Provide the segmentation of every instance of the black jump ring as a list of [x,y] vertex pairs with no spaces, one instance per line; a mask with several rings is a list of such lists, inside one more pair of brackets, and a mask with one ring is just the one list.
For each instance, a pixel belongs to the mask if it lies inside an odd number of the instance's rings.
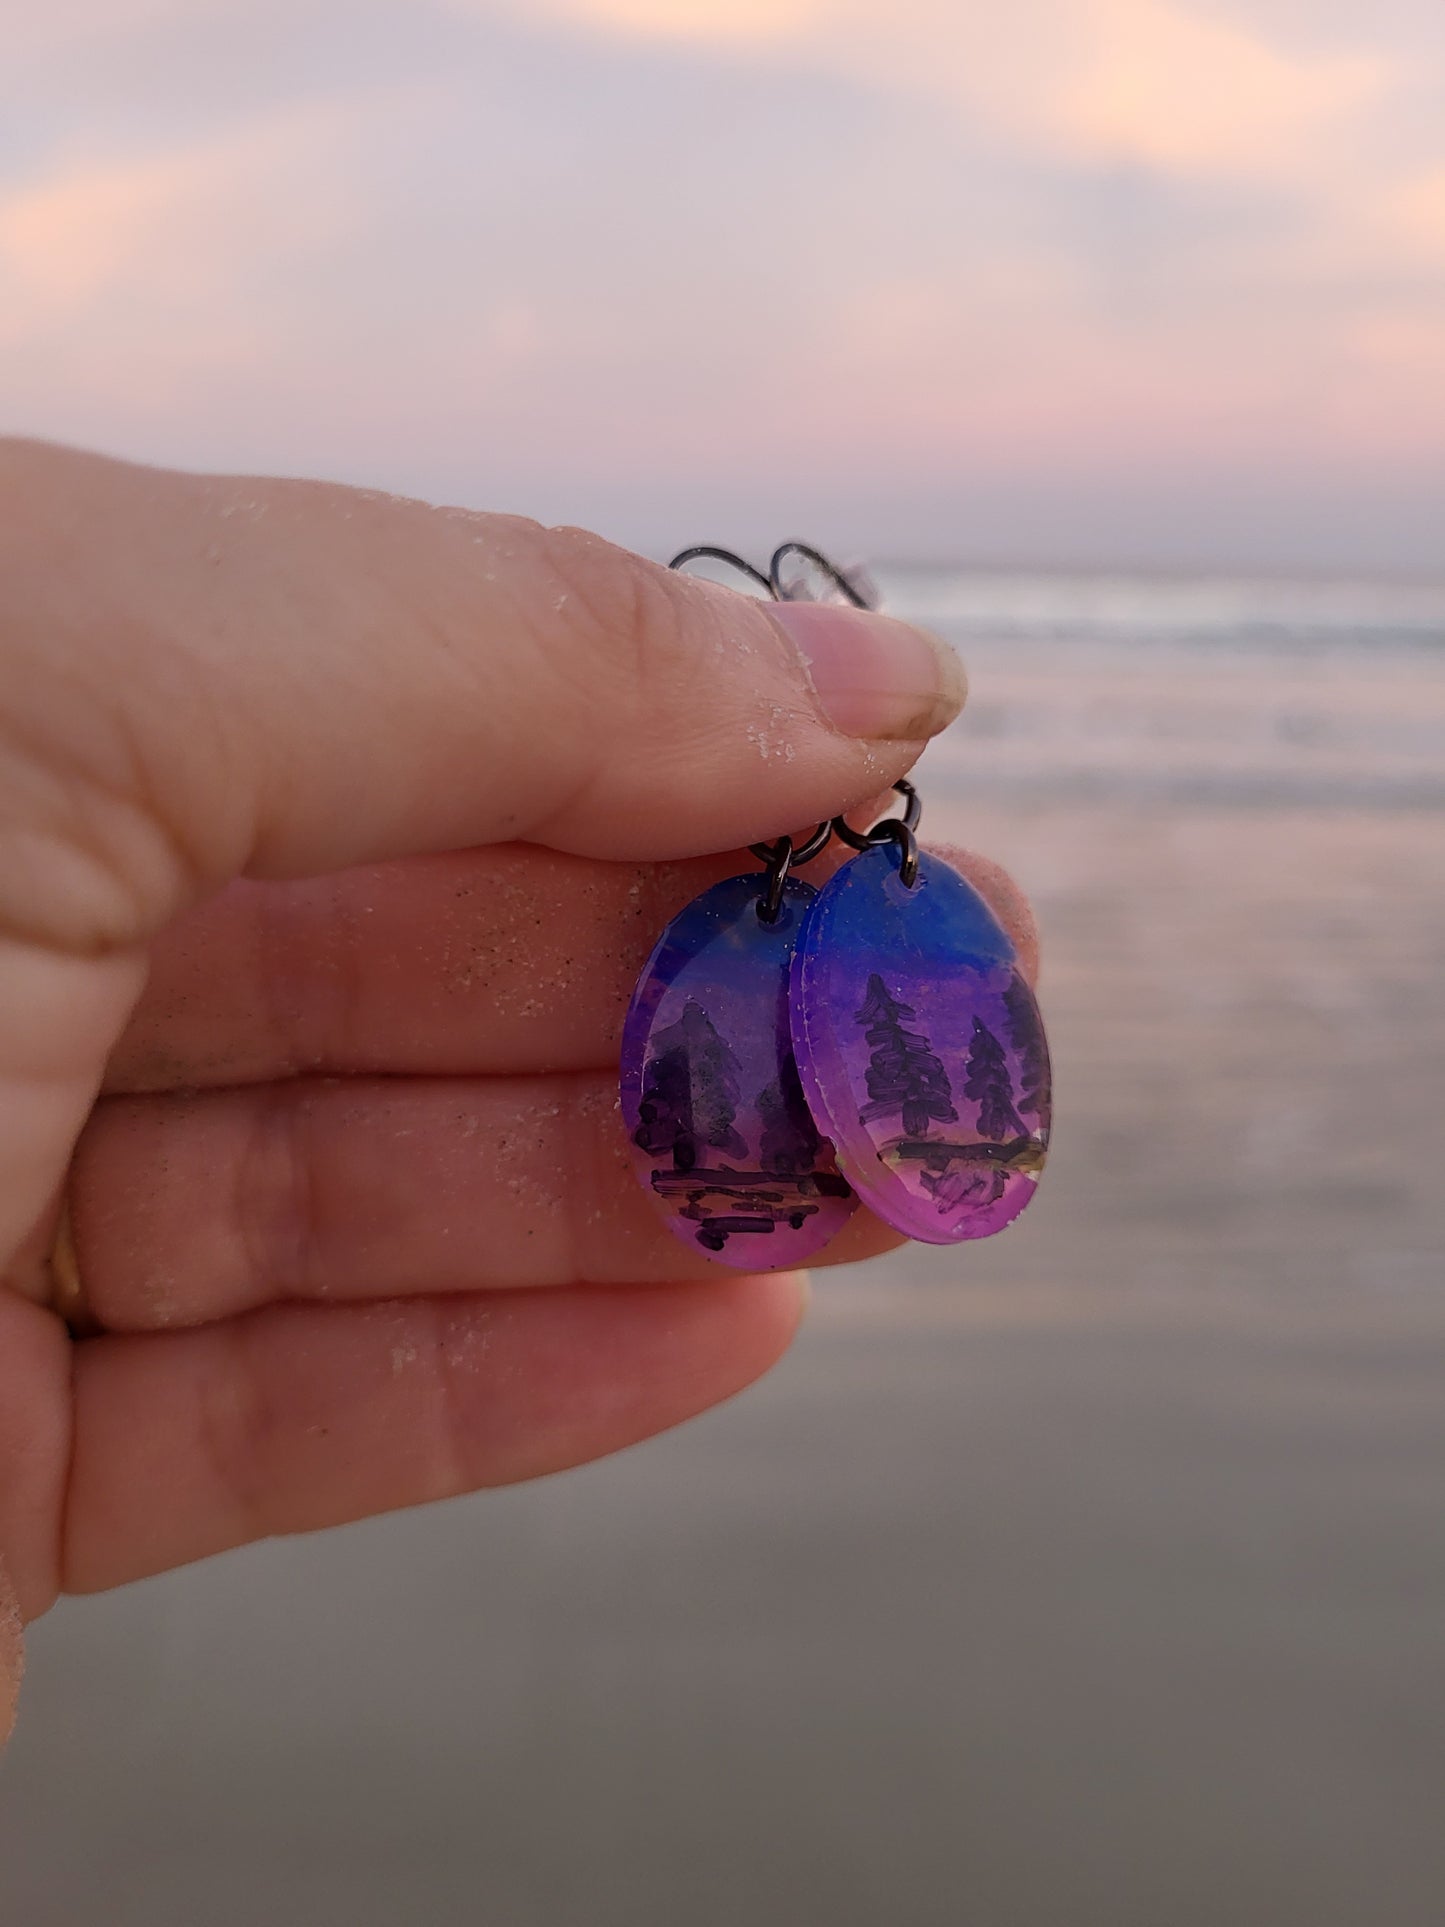
[[833,819],[832,830],[854,850],[861,851],[896,841],[900,847],[900,879],[910,889],[916,880],[918,868],[918,850],[916,832],[921,816],[922,803],[916,788],[906,779],[899,779],[892,787],[906,800],[902,817],[884,817],[865,832],[855,831],[842,816]]
[[785,836],[774,843],[755,843],[749,846],[752,854],[761,862],[770,863],[779,856],[785,843],[789,848],[791,867],[797,867],[814,859],[826,846],[833,832],[832,822],[825,821],[818,824],[814,832],[799,846],[793,846],[791,838]]
[[912,888],[917,878],[919,856],[917,838],[904,819],[890,817],[876,827],[881,834],[875,839],[874,848],[893,840],[900,845],[899,877],[905,887]]
[[785,884],[793,862],[793,851],[790,837],[783,837],[777,847],[779,853],[771,858],[768,865],[766,887],[759,900],[757,913],[760,921],[766,924],[775,923],[780,912]]
[[893,832],[887,827],[890,823],[899,822],[911,832],[916,832],[921,816],[921,800],[915,787],[906,779],[899,779],[892,787],[905,798],[905,808],[902,818],[882,818],[866,832],[855,831],[841,815],[832,820],[832,829],[837,836],[855,850],[861,851],[891,839]]
[[768,867],[766,887],[759,901],[758,914],[761,921],[770,925],[776,921],[781,908],[784,886],[792,869],[811,860],[825,848],[832,835],[832,824],[825,821],[819,825],[801,846],[795,847],[790,836],[785,836],[770,844],[755,844],[750,847],[753,854]]

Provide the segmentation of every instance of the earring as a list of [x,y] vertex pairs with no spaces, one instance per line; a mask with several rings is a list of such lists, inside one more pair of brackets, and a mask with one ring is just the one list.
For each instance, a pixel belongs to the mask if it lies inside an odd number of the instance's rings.
[[[696,898],[664,929],[640,978],[624,1022],[620,1103],[640,1177],[680,1237],[725,1263],[759,1271],[798,1264],[831,1240],[862,1199],[880,1218],[913,1238],[942,1245],[994,1234],[1016,1218],[1033,1196],[1049,1139],[1051,1102],[1048,1050],[1037,1004],[1019,972],[1013,944],[979,893],[941,859],[917,848],[921,801],[910,782],[897,782],[905,809],[861,834],[839,816],[795,848],[789,837],[752,847],[765,870],[725,879]],[[871,607],[860,581],[805,545],[788,542],[775,552],[766,575],[724,550],[694,547],[673,560],[676,568],[705,556],[735,566],[777,600],[803,594],[798,566],[817,572],[825,594]],[[818,891],[791,873],[821,853],[834,833],[857,853]]]
[[793,1051],[789,1006],[794,949],[817,891],[790,872],[819,853],[830,839],[826,822],[796,851],[789,837],[753,849],[767,868],[721,881],[690,902],[664,929],[639,980],[624,1023],[620,1105],[641,1177],[678,1235],[724,1263],[756,1271],[796,1265],[828,1243],[858,1205],[804,1099]]
[[1051,1076],[1046,1038],[1035,997],[1018,970],[1014,945],[980,894],[941,858],[919,850],[915,834],[922,808],[911,783],[897,783],[907,808],[861,836],[839,817],[832,829],[859,852],[817,894],[794,952],[790,988],[792,1035],[799,1076],[816,1126],[833,1144],[838,1165],[876,1215],[916,1240],[945,1244],[993,1235],[1014,1220],[1033,1197],[1047,1148],[1051,1119]]

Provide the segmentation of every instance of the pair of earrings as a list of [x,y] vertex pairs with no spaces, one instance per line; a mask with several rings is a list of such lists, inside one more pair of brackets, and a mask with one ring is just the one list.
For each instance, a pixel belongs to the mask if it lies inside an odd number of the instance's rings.
[[[1016,1218],[1034,1194],[1051,1126],[1047,1043],[1034,997],[1017,969],[1015,947],[981,896],[943,860],[917,847],[920,801],[911,783],[898,782],[906,810],[861,834],[837,817],[796,848],[790,838],[752,848],[765,868],[717,883],[685,907],[660,936],[634,992],[624,1027],[620,1101],[639,1176],[679,1237],[724,1263],[756,1271],[797,1265],[830,1241],[861,1201],[894,1228],[924,1242],[946,1244],[992,1235]],[[767,577],[722,550],[686,550],[673,567],[705,555],[733,563],[780,600],[802,593],[781,567],[798,559],[823,577],[825,592],[869,607],[859,585],[811,549],[792,543],[777,551]],[[834,834],[857,852],[819,891],[792,873],[822,852]]]

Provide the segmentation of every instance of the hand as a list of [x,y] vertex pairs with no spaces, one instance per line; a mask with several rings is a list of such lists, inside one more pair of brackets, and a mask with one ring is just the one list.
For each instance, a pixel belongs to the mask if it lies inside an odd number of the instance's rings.
[[[740,866],[727,850],[857,805],[887,787],[962,704],[962,677],[948,652],[904,625],[846,610],[777,610],[646,563],[585,534],[311,484],[181,476],[13,442],[0,445],[0,1277],[0,1552],[25,1619],[66,1589],[104,1588],[271,1533],[297,1531],[574,1464],[649,1435],[738,1390],[777,1358],[799,1315],[798,1280],[720,1273],[667,1234],[628,1170],[613,1097],[620,1016],[637,969],[664,920],[705,883]],[[857,1257],[893,1241],[862,1215],[830,1256]],[[78,1341],[53,1306],[78,1284]],[[986,873],[978,878],[1018,925],[1018,901]],[[0,1606],[0,1672],[13,1663]]]

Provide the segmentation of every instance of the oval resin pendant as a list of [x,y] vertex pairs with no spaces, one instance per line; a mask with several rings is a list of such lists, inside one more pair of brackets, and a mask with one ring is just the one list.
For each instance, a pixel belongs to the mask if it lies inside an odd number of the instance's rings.
[[1044,1157],[1050,1122],[1050,1074],[1046,1041],[1034,997],[1015,967],[1015,948],[980,895],[940,858],[922,852],[912,888],[899,877],[900,852],[891,844],[868,849],[840,869],[817,896],[795,952],[792,975],[792,1037],[802,1086],[818,1128],[832,1139],[840,1168],[875,1214],[915,1239],[941,1244],[988,1236],[1010,1224],[1032,1198]]
[[620,1101],[639,1176],[662,1209],[675,1234],[725,1264],[758,1271],[794,1265],[816,1252],[834,1236],[858,1203],[809,1113],[794,1060],[789,1019],[790,966],[795,943],[816,891],[796,878],[786,880],[776,921],[764,924],[757,911],[767,878],[759,873],[721,881],[691,902],[665,929],[638,984],[624,1024]]

